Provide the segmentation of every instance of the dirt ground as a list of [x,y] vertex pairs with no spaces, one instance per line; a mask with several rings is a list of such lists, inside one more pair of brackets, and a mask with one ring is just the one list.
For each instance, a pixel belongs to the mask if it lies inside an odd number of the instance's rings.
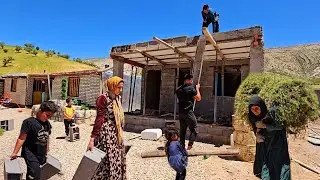
[[[128,142],[133,145],[127,156],[127,175],[129,180],[150,180],[154,179],[165,180],[174,179],[175,173],[169,166],[165,157],[161,158],[151,158],[141,159],[141,152],[155,150],[159,147],[163,146],[165,142],[163,137],[157,141],[148,141],[137,138]],[[257,179],[252,175],[253,163],[236,161],[223,159],[216,156],[210,156],[207,160],[202,156],[190,157],[187,172],[187,180],[252,180]],[[51,135],[50,150],[49,154],[59,159],[62,164],[62,175],[57,175],[51,178],[51,180],[71,180],[79,164],[87,146],[92,128],[89,124],[79,124],[81,140],[72,143],[65,140],[57,138],[64,135],[64,128],[62,122],[55,122],[51,121],[53,128],[53,134]],[[30,115],[30,110],[24,109],[22,113],[18,113],[16,109],[0,110],[1,115],[0,120],[11,118],[15,120],[15,129],[4,133],[0,138],[0,179],[3,179],[3,165],[4,159],[8,157],[12,151],[21,126],[22,121]],[[291,136],[289,138],[290,156],[299,160],[319,170],[320,172],[320,146],[315,146],[302,139],[298,139]],[[292,175],[294,180],[320,180],[320,176],[302,167],[296,163],[292,161]],[[202,143],[195,143],[195,150],[204,150],[215,149],[214,145]],[[125,135],[127,139],[138,135],[138,134],[126,132]],[[320,127],[320,123],[315,123],[311,127]],[[23,160],[20,161],[25,172],[25,166]],[[223,146],[219,148],[227,148],[230,146]]]

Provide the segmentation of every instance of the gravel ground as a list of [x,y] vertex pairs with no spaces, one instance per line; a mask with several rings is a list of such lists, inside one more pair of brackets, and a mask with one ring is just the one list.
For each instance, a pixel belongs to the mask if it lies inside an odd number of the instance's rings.
[[[158,149],[157,147],[163,146],[165,142],[163,137],[158,141],[149,141],[138,139],[128,141],[133,145],[127,156],[127,175],[129,180],[167,180],[174,179],[175,173],[169,166],[165,157],[159,158],[150,158],[142,159],[140,156],[141,152]],[[71,180],[79,164],[86,149],[92,127],[88,124],[83,124],[79,125],[80,131],[80,140],[75,142],[69,142],[63,139],[56,139],[64,136],[64,126],[62,122],[56,122],[50,121],[53,127],[53,131],[50,140],[50,154],[59,159],[62,164],[62,175],[57,175],[51,178],[51,180]],[[190,157],[187,172],[187,180],[218,180],[216,179],[236,180],[257,179],[252,174],[252,163],[228,160],[213,156],[205,159],[201,156],[197,157]],[[15,118],[15,128],[13,131],[5,132],[3,136],[0,136],[0,179],[3,179],[3,160],[10,155],[14,147],[17,136],[18,136],[22,120],[26,118],[30,115],[30,110],[26,109],[21,113],[17,113],[17,109],[0,110],[1,115],[0,119]],[[312,145],[303,140],[297,140],[290,137],[290,145],[291,153],[294,153],[295,157],[301,161],[319,168],[320,160],[320,148]],[[295,163],[292,163],[293,179],[314,180],[320,178],[313,173],[301,167]],[[213,149],[217,148],[210,144],[195,143],[195,150]],[[125,132],[125,137],[128,139],[137,136],[138,134]],[[20,160],[25,172],[25,166],[23,160]],[[226,148],[229,146],[223,146],[222,148]]]

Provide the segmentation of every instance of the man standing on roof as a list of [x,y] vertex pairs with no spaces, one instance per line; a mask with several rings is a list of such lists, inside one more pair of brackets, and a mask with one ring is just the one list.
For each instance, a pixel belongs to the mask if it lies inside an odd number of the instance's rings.
[[218,32],[219,32],[219,24],[218,19],[219,21],[219,14],[215,12],[212,12],[209,7],[208,5],[204,5],[203,7],[202,14],[203,22],[202,27],[208,27],[212,22],[213,29],[213,33]]
[[178,98],[179,106],[179,111],[180,133],[180,142],[184,148],[185,146],[185,141],[186,131],[188,127],[190,131],[190,133],[188,147],[187,149],[190,150],[192,147],[197,135],[197,121],[193,111],[193,108],[194,100],[199,101],[201,100],[201,95],[199,90],[200,88],[200,84],[197,84],[195,88],[193,85],[193,76],[187,73],[184,77],[184,84],[177,89],[176,92]]

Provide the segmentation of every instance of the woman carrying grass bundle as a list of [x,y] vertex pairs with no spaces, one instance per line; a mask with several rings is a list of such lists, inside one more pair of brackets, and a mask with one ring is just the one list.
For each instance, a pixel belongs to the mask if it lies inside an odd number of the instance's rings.
[[290,164],[290,160],[288,148],[288,144],[286,134],[286,130],[284,126],[280,125],[275,113],[275,108],[273,107],[268,110],[266,105],[264,101],[258,96],[254,96],[249,99],[249,120],[253,127],[254,133],[255,131],[257,141],[256,148],[256,152],[254,164],[254,175],[264,180],[291,180]]
[[98,166],[91,180],[116,180],[126,180],[126,166],[125,149],[123,141],[123,130],[122,130],[124,123],[124,114],[121,103],[120,97],[120,93],[122,92],[124,81],[119,77],[115,76],[108,79],[105,84],[106,84],[107,93],[100,95],[97,100],[96,107],[97,111],[97,115],[88,147],[88,150],[92,150],[94,146],[102,151],[106,152],[106,156],[102,160]]

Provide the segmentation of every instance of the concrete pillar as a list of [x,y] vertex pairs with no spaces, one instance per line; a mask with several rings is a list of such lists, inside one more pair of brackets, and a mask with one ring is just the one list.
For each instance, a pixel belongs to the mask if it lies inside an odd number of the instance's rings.
[[264,70],[264,55],[263,42],[259,42],[259,45],[256,47],[251,46],[250,53],[250,72],[263,72]]
[[113,63],[113,76],[118,76],[122,78],[123,78],[124,67],[124,63],[116,60],[114,60]]
[[240,69],[241,73],[241,82],[245,80],[245,79],[248,75],[250,70],[249,65],[242,65]]

